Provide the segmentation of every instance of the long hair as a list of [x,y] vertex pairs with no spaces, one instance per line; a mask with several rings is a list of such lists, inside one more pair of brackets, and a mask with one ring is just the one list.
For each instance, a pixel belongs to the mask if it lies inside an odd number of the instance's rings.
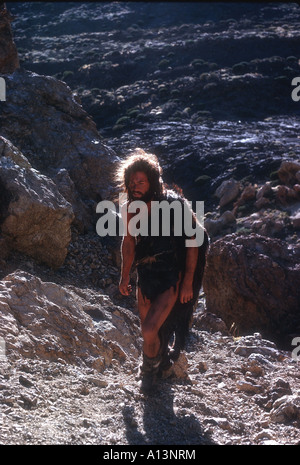
[[119,188],[125,193],[129,194],[129,182],[131,174],[140,171],[144,172],[147,176],[153,196],[159,199],[164,192],[164,184],[162,178],[162,169],[155,154],[146,153],[143,149],[138,148],[126,158],[120,162],[120,166],[116,173],[115,178]]

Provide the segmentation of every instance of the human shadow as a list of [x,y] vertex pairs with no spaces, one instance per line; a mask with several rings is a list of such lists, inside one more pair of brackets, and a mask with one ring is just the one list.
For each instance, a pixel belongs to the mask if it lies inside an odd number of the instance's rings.
[[165,380],[160,382],[157,389],[153,395],[144,396],[141,401],[140,408],[142,405],[143,411],[143,426],[139,431],[134,406],[125,406],[123,409],[123,414],[126,430],[126,435],[128,444],[135,445],[211,445],[216,444],[204,430],[195,415],[182,409],[177,415],[174,410],[174,396],[171,383]]

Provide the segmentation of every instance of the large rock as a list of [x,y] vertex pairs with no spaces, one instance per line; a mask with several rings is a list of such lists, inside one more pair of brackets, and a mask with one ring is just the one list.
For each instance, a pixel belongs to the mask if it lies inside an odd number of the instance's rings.
[[231,202],[236,199],[239,194],[240,190],[240,183],[232,178],[231,179],[223,181],[222,183],[217,189],[214,195],[220,199],[219,203],[220,207],[223,207]]
[[53,181],[32,168],[25,156],[6,139],[0,136],[0,191],[1,195],[0,214],[0,232],[5,240],[8,247],[24,253],[54,268],[61,266],[67,254],[67,250],[71,237],[71,226],[74,216],[72,207],[59,192]]
[[215,219],[207,218],[204,222],[205,229],[207,230],[209,236],[212,237],[217,235],[220,233],[230,225],[235,225],[236,223],[236,219],[234,215],[231,211],[225,211],[219,218]]
[[74,220],[74,224],[80,232],[86,231],[84,230],[89,228],[91,217],[88,206],[84,203],[77,191],[74,183],[70,177],[68,171],[64,168],[58,171],[56,175],[53,179],[59,191],[63,196],[72,206],[75,216]]
[[204,276],[203,286],[206,296],[207,310],[217,315],[223,319],[229,328],[234,324],[240,333],[247,333],[259,330],[260,332],[270,335],[283,336],[300,328],[300,245],[289,246],[284,242],[276,239],[253,235],[247,236],[229,235],[211,244],[207,259],[207,264]]
[[11,75],[5,77],[7,86],[6,99],[0,106],[0,118],[1,134],[17,146],[28,159],[33,167],[49,177],[54,178],[60,169],[66,169],[82,198],[98,202],[109,194],[111,186],[111,173],[115,155],[112,150],[103,145],[95,124],[79,103],[75,99],[70,88],[63,82],[52,77],[40,75],[26,71],[20,68]]
[[11,22],[12,18],[5,5],[5,3],[0,3],[0,73],[4,73],[6,74],[13,73],[19,66],[19,60],[16,46],[14,42],[11,27]]
[[300,163],[294,161],[286,160],[282,162],[278,171],[278,176],[281,182],[284,184],[292,186],[297,182],[300,182]]
[[85,294],[82,290],[73,287],[65,288],[57,284],[49,282],[44,282],[32,275],[21,271],[18,271],[5,277],[0,283],[0,336],[5,343],[6,356],[12,358],[28,357],[54,361],[63,360],[68,363],[78,365],[85,364],[102,372],[114,359],[122,361],[138,354],[137,346],[139,345],[137,318],[124,309],[114,306],[107,296],[93,295],[92,291]]

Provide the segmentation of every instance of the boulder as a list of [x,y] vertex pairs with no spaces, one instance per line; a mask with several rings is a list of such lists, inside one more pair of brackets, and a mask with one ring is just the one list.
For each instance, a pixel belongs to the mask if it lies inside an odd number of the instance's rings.
[[300,397],[298,393],[293,395],[286,395],[281,397],[274,402],[273,407],[270,413],[270,421],[276,423],[289,423],[296,420],[296,421],[300,419]]
[[219,186],[215,192],[215,196],[219,198],[220,202],[219,203],[220,207],[223,207],[231,202],[237,198],[240,192],[240,183],[231,178],[231,179],[223,181],[221,185]]
[[35,169],[54,179],[59,169],[66,169],[69,175],[82,199],[97,202],[109,195],[111,187],[111,173],[115,156],[114,152],[103,144],[94,122],[74,97],[70,88],[63,82],[53,77],[40,75],[25,70],[21,68],[6,78],[6,100],[0,107],[0,119],[1,135],[8,139],[21,150]]
[[236,213],[239,207],[248,203],[252,201],[256,198],[256,190],[257,186],[253,186],[252,184],[248,184],[243,190],[237,201],[235,203],[233,212]]
[[295,202],[300,199],[300,191],[298,188],[298,184],[296,184],[292,187],[288,187],[284,185],[279,185],[273,188],[273,191],[275,195],[275,197],[277,201],[280,205],[287,206]]
[[255,207],[259,210],[262,208],[266,207],[271,203],[272,195],[273,197],[273,192],[271,182],[267,182],[259,188],[256,194],[256,198]]
[[193,326],[200,330],[202,330],[212,332],[220,332],[223,334],[228,334],[228,330],[224,322],[214,314],[204,311],[206,312],[200,312],[194,315],[193,322]]
[[0,214],[0,230],[2,237],[9,248],[17,250],[30,256],[54,268],[61,266],[64,262],[71,237],[71,226],[74,216],[72,207],[59,192],[53,181],[32,168],[25,156],[6,139],[0,136],[0,191],[1,195]]
[[74,213],[75,217],[73,222],[77,229],[82,233],[89,229],[90,221],[91,219],[89,210],[87,205],[83,201],[77,191],[74,183],[70,177],[68,171],[64,168],[59,170],[53,179],[59,191],[63,196],[72,206]]
[[[53,361],[63,360],[70,364],[89,366],[99,371],[103,371],[114,359],[123,361],[127,357],[138,352],[135,346],[139,343],[138,337],[134,337],[138,332],[137,318],[120,308],[113,305],[107,296],[93,295],[92,290],[85,294],[83,290],[72,287],[67,288],[51,282],[43,282],[37,277],[25,272],[17,271],[5,277],[0,283],[0,338],[5,341],[6,356],[12,359],[20,357]],[[110,332],[97,330],[97,320],[99,327],[110,327]],[[131,347],[127,344],[130,338]],[[97,303],[92,303],[97,297]]]
[[300,317],[299,313],[300,303],[300,245],[288,245],[281,240],[252,234],[248,236],[229,235],[211,244],[207,258],[206,270],[204,274],[203,287],[206,297],[207,311],[214,313],[222,319],[229,328],[234,324],[238,329],[240,335],[259,330],[264,335],[280,337],[296,330],[300,325]]
[[12,18],[4,3],[0,3],[0,73],[3,73],[7,74],[12,73],[19,67],[19,60],[16,46],[14,42],[11,28],[11,24]]
[[215,219],[208,218],[204,220],[204,226],[207,231],[209,236],[211,237],[216,236],[229,226],[231,225],[235,225],[236,223],[236,219],[234,215],[231,211],[225,211],[219,218]]
[[285,160],[284,162],[283,160],[278,171],[278,176],[281,182],[286,185],[291,186],[296,183],[299,179],[300,163],[298,162]]
[[256,199],[258,200],[262,198],[263,197],[268,197],[272,195],[272,187],[271,182],[267,182],[259,188],[256,194]]

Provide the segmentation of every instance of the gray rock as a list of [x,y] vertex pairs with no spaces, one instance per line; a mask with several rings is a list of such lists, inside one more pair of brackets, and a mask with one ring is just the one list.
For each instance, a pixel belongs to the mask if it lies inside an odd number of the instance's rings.
[[204,274],[203,287],[206,297],[207,310],[223,319],[229,329],[233,323],[239,328],[241,334],[246,334],[253,331],[268,331],[268,335],[283,335],[294,330],[300,323],[298,310],[300,302],[300,274],[299,265],[300,249],[298,245],[287,246],[285,242],[275,239],[252,234],[248,236],[229,235],[212,243],[207,256],[206,270]]
[[[135,342],[139,344],[138,338],[131,338],[134,331],[138,332],[135,318],[128,312],[112,305],[111,309],[119,313],[110,318],[110,312],[103,310],[103,325],[109,318],[110,332],[101,331],[101,324],[99,330],[86,310],[90,309],[91,305],[76,288],[68,289],[50,282],[44,282],[34,276],[24,272],[15,272],[0,282],[0,335],[5,339],[7,354],[11,357],[26,357],[52,361],[63,360],[71,364],[85,364],[100,372],[110,365],[113,358],[124,360],[130,353],[130,347]],[[133,347],[134,355],[138,350]]]
[[219,218],[215,219],[208,218],[204,220],[204,226],[206,229],[210,237],[216,236],[220,233],[230,225],[234,225],[236,223],[236,219],[233,213],[229,211],[225,211]]
[[295,161],[286,160],[282,162],[278,171],[278,176],[281,182],[284,184],[292,186],[298,179],[300,167],[300,163]]
[[71,231],[70,227],[74,217],[72,207],[59,192],[54,182],[34,169],[20,151],[0,135],[0,185],[1,195],[0,230],[9,247],[24,253],[54,268],[60,267],[63,263],[67,254],[67,250],[71,237]]
[[28,159],[33,167],[49,177],[55,177],[58,170],[65,168],[82,198],[98,201],[109,194],[111,186],[111,180],[110,176],[115,156],[112,150],[103,145],[95,124],[79,103],[75,99],[70,88],[63,82],[52,77],[35,74],[21,68],[16,70],[7,80],[7,101],[0,108],[1,134],[17,146]]
[[222,183],[217,189],[215,193],[215,197],[216,195],[220,200],[219,204],[221,208],[222,207],[223,207],[237,198],[240,192],[240,184],[239,182],[234,180],[235,179],[230,179],[222,182]]
[[89,229],[91,217],[90,212],[87,205],[83,202],[79,195],[74,183],[70,177],[68,172],[64,167],[57,172],[53,179],[57,186],[59,191],[68,202],[72,205],[75,217],[73,224],[77,226],[77,227],[80,232],[84,232],[84,231]]
[[278,399],[274,402],[273,407],[270,413],[270,421],[277,423],[285,423],[291,421],[296,420],[300,418],[300,396],[296,394],[292,395],[283,396]]

